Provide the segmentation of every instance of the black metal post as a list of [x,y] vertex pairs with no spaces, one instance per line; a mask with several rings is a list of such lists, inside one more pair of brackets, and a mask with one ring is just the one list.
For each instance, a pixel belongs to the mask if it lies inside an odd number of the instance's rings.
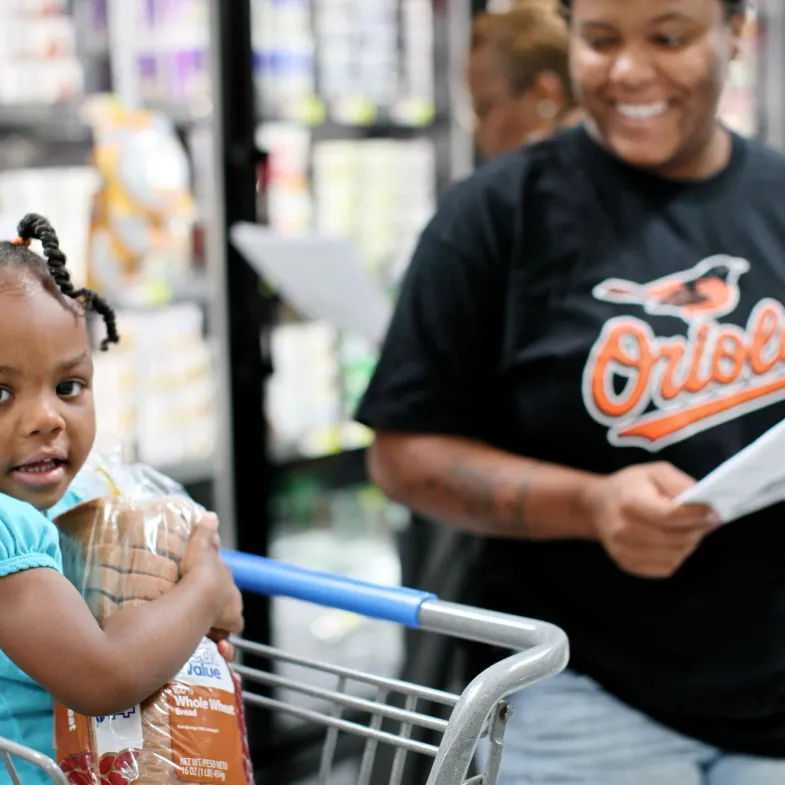
[[[267,555],[269,531],[270,466],[267,457],[267,431],[264,410],[264,382],[271,371],[264,338],[271,326],[270,305],[260,294],[259,278],[229,241],[229,229],[239,221],[255,222],[257,217],[256,170],[259,158],[254,139],[256,120],[253,79],[250,0],[216,0],[213,5],[214,89],[214,114],[219,182],[217,201],[223,200],[221,220],[216,221],[223,231],[219,248],[224,259],[224,349],[229,356],[224,368],[229,377],[224,389],[230,404],[224,420],[231,437],[223,443],[231,479],[227,478],[234,514],[236,547],[246,552]],[[249,639],[264,643],[270,642],[270,604],[267,598],[249,595],[245,598],[246,634]],[[269,713],[248,710],[248,727],[252,755],[270,743],[272,723]],[[254,668],[266,664],[248,661]]]

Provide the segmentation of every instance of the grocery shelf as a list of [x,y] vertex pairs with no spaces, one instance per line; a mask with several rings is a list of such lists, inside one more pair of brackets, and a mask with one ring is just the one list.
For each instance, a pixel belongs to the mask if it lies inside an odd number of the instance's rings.
[[181,102],[165,102],[145,101],[144,105],[147,110],[161,114],[167,117],[175,126],[188,127],[196,124],[209,122],[213,114],[213,105],[211,99],[206,98],[191,103]]
[[[385,117],[378,117],[369,123],[341,122],[329,118],[312,123],[303,123],[315,137],[344,139],[349,138],[400,138],[404,139],[418,137],[435,127],[443,126],[446,122],[447,118],[435,114],[428,122],[420,124],[408,124],[397,122],[391,118]],[[297,122],[288,117],[270,116],[262,116],[257,119],[260,124]]]
[[91,138],[91,130],[80,114],[79,108],[72,104],[39,104],[37,105],[0,105],[0,132],[32,133],[39,139],[67,142],[82,142],[89,143]]

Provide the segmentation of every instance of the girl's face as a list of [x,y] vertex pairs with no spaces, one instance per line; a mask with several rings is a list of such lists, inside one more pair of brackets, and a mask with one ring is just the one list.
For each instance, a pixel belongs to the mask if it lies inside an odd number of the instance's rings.
[[33,278],[20,277],[18,273],[4,273],[0,278],[0,492],[32,504],[41,511],[52,507],[63,495],[88,456],[95,438],[95,415],[92,391],[93,370],[90,345],[84,319],[65,307]]
[[[716,122],[716,111],[726,80],[729,62],[734,57],[745,18],[739,14],[729,20],[723,2],[716,0],[573,0],[571,28],[572,71],[577,93],[588,114],[591,132],[612,152],[631,165],[674,177],[705,176],[700,166],[693,172],[696,159],[705,154],[727,155],[727,148],[717,143],[717,135],[727,139]],[[704,168],[709,169],[718,162],[706,160]],[[722,168],[724,160],[713,168]]]

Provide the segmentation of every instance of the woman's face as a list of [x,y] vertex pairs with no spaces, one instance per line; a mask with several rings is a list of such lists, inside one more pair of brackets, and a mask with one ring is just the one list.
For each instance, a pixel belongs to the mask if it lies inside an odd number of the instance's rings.
[[[543,117],[538,111],[538,96],[534,87],[522,93],[515,93],[501,55],[491,46],[479,46],[472,52],[469,61],[467,78],[475,115],[475,141],[480,157],[486,160],[515,149],[547,133],[555,118]],[[564,109],[561,90],[550,102],[554,112]]]
[[710,147],[717,128],[715,119],[730,60],[734,57],[744,20],[741,14],[729,20],[722,0],[573,0],[571,25],[572,47],[571,67],[576,90],[588,116],[591,130],[612,152],[631,165],[677,176],[680,170]]

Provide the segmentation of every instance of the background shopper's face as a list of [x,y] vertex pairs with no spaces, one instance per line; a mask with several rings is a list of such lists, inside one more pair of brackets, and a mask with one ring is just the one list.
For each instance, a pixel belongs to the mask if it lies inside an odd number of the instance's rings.
[[[517,148],[547,133],[551,123],[538,112],[538,104],[542,99],[536,85],[522,93],[515,93],[505,68],[503,57],[491,46],[479,46],[471,53],[468,69],[468,81],[475,117],[475,143],[480,157],[487,160]],[[558,110],[563,109],[563,103],[557,94],[550,99]]]
[[590,130],[613,152],[631,165],[658,171],[677,172],[679,164],[697,155],[707,145],[716,127],[715,116],[725,82],[729,62],[734,54],[744,21],[741,15],[728,19],[724,3],[717,0],[573,0],[571,30],[572,57],[571,66],[576,90],[589,118]]

